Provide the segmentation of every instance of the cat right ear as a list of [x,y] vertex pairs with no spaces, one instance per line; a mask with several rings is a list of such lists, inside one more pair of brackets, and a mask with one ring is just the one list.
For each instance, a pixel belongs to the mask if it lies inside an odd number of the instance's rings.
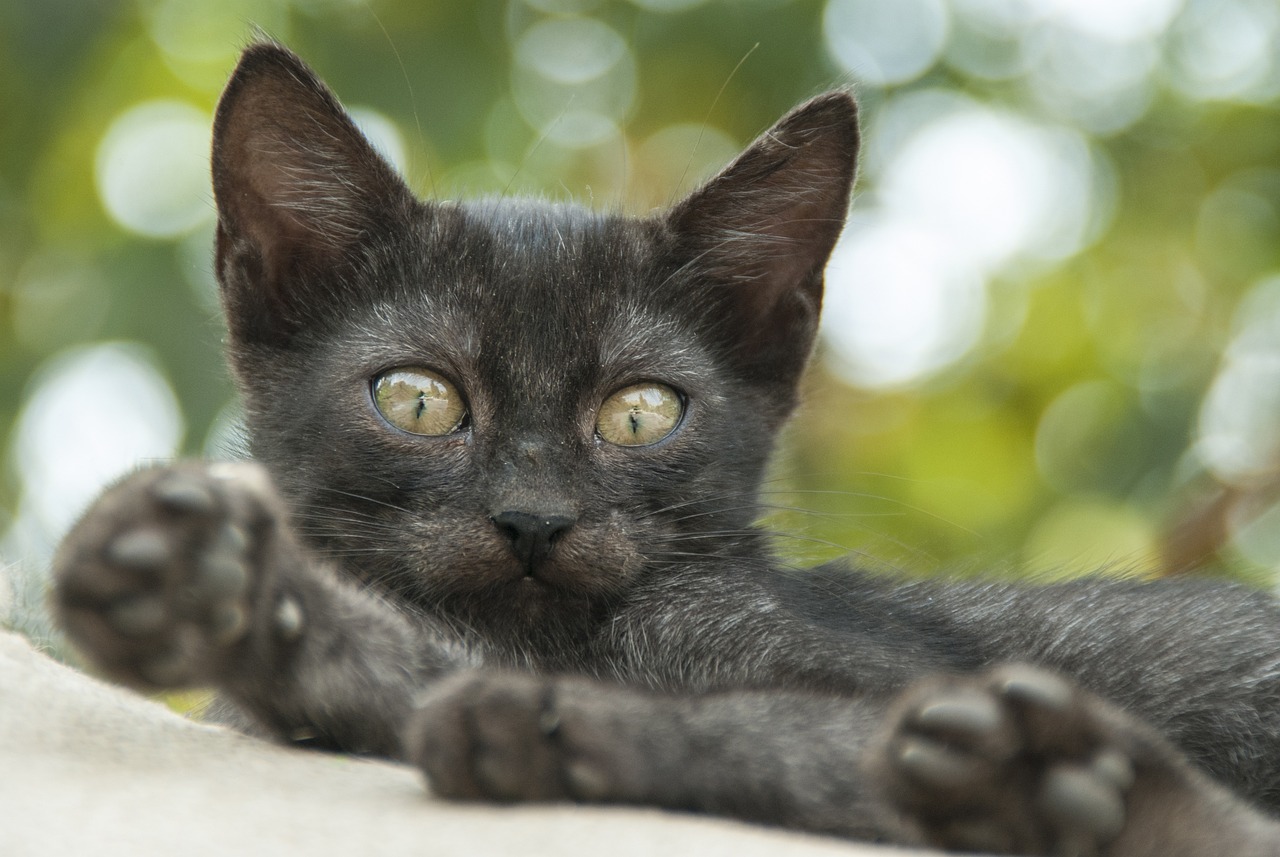
[[318,281],[340,279],[343,268],[357,262],[366,241],[405,222],[415,200],[405,184],[367,141],[330,91],[296,55],[279,45],[263,42],[246,49],[220,100],[214,124],[212,160],[213,187],[218,211],[216,266],[232,336],[242,341],[285,340],[316,308],[315,303],[332,290],[332,282],[318,288]]
[[838,91],[822,95],[793,110],[757,139],[731,165],[669,212],[666,219],[676,239],[676,258],[682,260],[685,270],[705,283],[715,328],[753,378],[775,387],[777,401],[790,402],[794,397],[794,385],[810,354],[822,300],[824,267],[845,222],[854,177],[859,138],[856,102],[848,92]]

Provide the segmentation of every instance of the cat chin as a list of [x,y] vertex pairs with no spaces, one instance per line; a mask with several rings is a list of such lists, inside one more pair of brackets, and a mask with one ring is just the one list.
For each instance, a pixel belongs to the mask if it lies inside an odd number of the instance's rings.
[[504,559],[484,568],[470,567],[450,579],[447,585],[462,598],[485,600],[494,597],[524,599],[537,603],[552,603],[566,598],[575,599],[603,597],[623,588],[622,584],[632,578],[639,563],[601,557],[599,563],[588,567],[551,561],[539,565],[531,572],[518,562]]
[[551,585],[534,577],[525,576],[505,583],[463,593],[437,594],[427,602],[419,605],[424,611],[446,617],[451,624],[460,622],[501,649],[508,645],[521,650],[532,636],[545,640],[559,639],[563,642],[589,635],[595,619],[610,599]]

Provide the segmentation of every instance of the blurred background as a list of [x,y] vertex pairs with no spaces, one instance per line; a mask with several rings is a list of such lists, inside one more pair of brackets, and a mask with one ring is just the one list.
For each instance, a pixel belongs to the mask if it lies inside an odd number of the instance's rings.
[[291,45],[317,69],[420,194],[441,198],[515,191],[644,213],[693,188],[797,101],[831,86],[854,85],[864,107],[865,155],[851,221],[829,268],[823,340],[804,406],[767,488],[784,549],[799,562],[854,552],[876,566],[924,572],[1072,575],[1101,566],[1159,576],[1201,570],[1270,586],[1280,558],[1280,87],[1280,5],[1273,0],[95,0],[3,0],[0,16],[0,621],[47,639],[38,611],[55,542],[104,483],[144,461],[230,453],[237,407],[219,355],[222,330],[209,257],[214,216],[207,167],[211,109],[253,25]]

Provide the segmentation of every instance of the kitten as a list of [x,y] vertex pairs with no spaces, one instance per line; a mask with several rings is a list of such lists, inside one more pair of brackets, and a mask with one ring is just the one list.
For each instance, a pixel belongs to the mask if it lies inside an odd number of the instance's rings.
[[144,689],[213,685],[243,724],[285,740],[407,759],[421,767],[435,792],[453,798],[627,802],[701,811],[878,841],[1031,854],[1278,854],[1280,827],[1256,808],[1280,808],[1280,610],[1269,596],[1222,584],[1083,581],[1038,588],[981,583],[897,582],[834,564],[799,573],[783,572],[757,528],[759,480],[810,353],[822,297],[823,269],[848,207],[858,141],[855,103],[846,92],[824,94],[790,112],[720,174],[669,211],[639,219],[532,201],[424,202],[414,198],[305,64],[278,45],[248,48],[221,101],[214,126],[213,177],[218,209],[216,263],[229,330],[229,361],[242,390],[255,464],[182,462],[133,474],[106,492],[68,535],[55,561],[58,611],[67,634],[109,675]]

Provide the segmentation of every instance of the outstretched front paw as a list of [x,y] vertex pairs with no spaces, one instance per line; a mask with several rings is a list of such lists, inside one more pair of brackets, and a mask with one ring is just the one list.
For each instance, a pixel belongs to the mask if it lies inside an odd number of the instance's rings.
[[884,786],[888,800],[907,826],[926,843],[948,849],[1038,855],[1098,855],[1126,825],[1126,797],[1135,780],[1134,740],[1128,726],[1138,727],[1120,712],[1054,674],[1026,666],[1010,666],[972,678],[930,680],[908,691],[899,702],[881,745],[872,756],[873,774]]
[[[212,681],[226,656],[247,637],[258,613],[265,554],[278,513],[266,474],[258,465],[185,463],[136,473],[107,491],[66,537],[54,561],[56,607],[64,630],[75,644],[106,673],[123,682],[146,688],[172,688]],[[297,604],[274,606],[282,615],[269,618],[288,628],[301,622]]]
[[408,758],[424,772],[434,793],[447,798],[510,801],[612,801],[635,799],[645,767],[643,759],[635,758],[627,730],[629,707],[639,701],[617,688],[605,688],[586,681],[501,672],[476,671],[445,678],[420,701],[404,735]]

